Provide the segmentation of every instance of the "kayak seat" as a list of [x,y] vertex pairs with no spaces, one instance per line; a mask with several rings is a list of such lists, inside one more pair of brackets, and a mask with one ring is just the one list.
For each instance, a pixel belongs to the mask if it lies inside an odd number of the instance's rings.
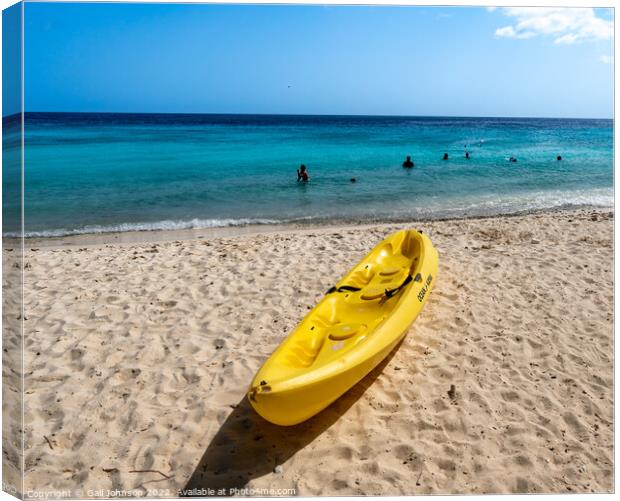
[[402,233],[399,238],[401,239],[399,242],[395,243],[395,247],[397,247],[397,253],[409,259],[411,259],[419,255],[421,250],[419,242],[410,232]]
[[336,296],[320,305],[304,325],[300,326],[300,335],[295,337],[292,342],[287,345],[285,360],[289,366],[299,368],[308,368],[315,362],[324,344],[328,334],[334,326],[340,323],[337,313],[337,306],[338,302]]
[[325,341],[326,335],[326,329],[315,328],[307,333],[304,337],[301,336],[293,343],[288,347],[288,351],[286,359],[290,366],[306,368],[311,366],[318,356]]
[[328,336],[330,340],[341,341],[352,337],[365,331],[367,329],[364,325],[357,323],[346,323],[338,325],[331,330]]
[[387,277],[391,276],[401,271],[401,268],[397,267],[393,266],[395,267],[384,267],[379,273],[380,276]]
[[371,267],[367,265],[356,270],[350,275],[347,281],[347,284],[361,289],[362,288],[370,283],[373,278],[375,274]]
[[373,300],[378,299],[385,295],[385,291],[395,289],[401,286],[406,279],[408,274],[408,270],[403,268],[398,268],[388,276],[383,276],[381,271],[374,281],[367,287],[362,290],[360,296],[362,300]]

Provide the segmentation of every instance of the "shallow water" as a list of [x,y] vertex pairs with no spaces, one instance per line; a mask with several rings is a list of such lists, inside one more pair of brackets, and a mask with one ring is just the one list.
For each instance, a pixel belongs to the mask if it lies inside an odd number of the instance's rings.
[[[604,120],[469,118],[126,114],[85,114],[27,113],[25,124],[25,233],[32,236],[144,229],[167,229],[297,221],[397,219],[505,213],[570,205],[613,206],[613,121]],[[18,131],[5,119],[4,152],[8,159],[19,150]],[[19,210],[18,199],[4,197],[5,235],[20,231],[10,225]],[[5,194],[14,192],[20,174],[4,169]],[[301,163],[307,164],[311,180],[306,184],[296,182],[296,170]],[[407,154],[412,156],[416,168],[407,171],[400,166]],[[449,161],[442,161],[443,152],[449,153]],[[519,159],[516,163],[508,162],[510,155]]]

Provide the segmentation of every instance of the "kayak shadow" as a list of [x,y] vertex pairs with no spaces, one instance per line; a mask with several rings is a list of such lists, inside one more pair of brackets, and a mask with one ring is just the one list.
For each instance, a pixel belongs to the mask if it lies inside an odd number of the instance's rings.
[[265,420],[254,411],[246,396],[239,402],[213,438],[181,493],[182,496],[213,496],[248,495],[239,491],[251,480],[268,474],[314,440],[333,424],[361,397],[377,378],[399,348],[400,344],[374,369],[346,393],[327,408],[312,418],[297,425],[284,427],[275,425]]

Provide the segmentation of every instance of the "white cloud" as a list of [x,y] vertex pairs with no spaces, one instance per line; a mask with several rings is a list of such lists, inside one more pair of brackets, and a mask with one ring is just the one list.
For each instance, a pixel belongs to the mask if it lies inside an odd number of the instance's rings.
[[498,28],[495,32],[496,37],[523,39],[531,38],[537,36],[548,36],[553,37],[556,44],[569,44],[589,40],[608,40],[613,38],[613,21],[607,20],[597,16],[595,10],[591,8],[563,8],[511,7],[502,9],[503,13],[509,17],[515,18],[515,24]]
[[565,35],[555,39],[554,43],[557,44],[571,44],[577,41],[578,39],[578,35],[573,33]]
[[599,57],[600,62],[601,62],[605,64],[613,64],[613,57],[604,54]]
[[532,37],[536,35],[533,31],[526,31],[516,32],[512,26],[504,26],[506,27],[498,28],[495,33],[495,36],[500,37],[512,38],[521,39],[527,39]]
[[514,38],[516,36],[516,32],[512,26],[504,26],[506,27],[498,28],[495,32],[495,36],[500,37]]

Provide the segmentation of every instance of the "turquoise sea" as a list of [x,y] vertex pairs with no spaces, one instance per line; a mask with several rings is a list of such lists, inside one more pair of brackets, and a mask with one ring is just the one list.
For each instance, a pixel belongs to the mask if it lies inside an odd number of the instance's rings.
[[[613,206],[613,122],[609,120],[342,116],[195,115],[160,114],[26,113],[25,120],[24,181],[26,236],[55,236],[78,233],[189,228],[291,222],[362,221],[500,214],[555,207],[587,205]],[[18,235],[19,193],[19,162],[10,162],[20,156],[19,121],[4,118],[4,235]],[[302,162],[308,167],[310,182],[297,183],[296,170]],[[411,155],[416,167],[408,171],[400,167],[406,155]],[[450,160],[441,160],[446,151]]]

